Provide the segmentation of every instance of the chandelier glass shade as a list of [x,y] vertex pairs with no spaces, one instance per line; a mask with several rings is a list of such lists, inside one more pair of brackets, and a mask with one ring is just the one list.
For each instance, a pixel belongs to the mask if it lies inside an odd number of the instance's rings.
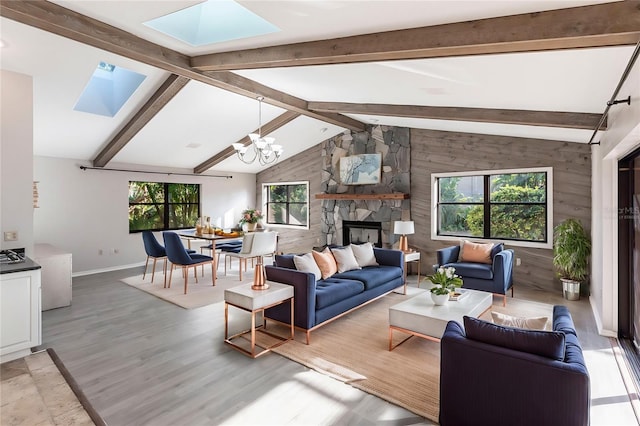
[[283,146],[274,143],[276,138],[270,137],[262,137],[261,132],[261,106],[263,97],[258,97],[259,105],[259,122],[258,133],[252,133],[248,135],[251,143],[247,145],[240,143],[234,143],[232,145],[239,159],[247,164],[253,163],[257,160],[261,166],[276,162],[280,157],[283,152]]

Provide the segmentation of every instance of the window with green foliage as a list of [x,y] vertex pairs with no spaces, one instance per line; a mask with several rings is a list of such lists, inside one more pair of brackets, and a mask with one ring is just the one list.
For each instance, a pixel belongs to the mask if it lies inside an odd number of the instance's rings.
[[193,228],[200,214],[200,186],[196,184],[145,182],[129,181],[129,233],[147,230],[152,230],[156,231],[174,229]]
[[541,169],[527,169],[465,173],[434,174],[435,235],[440,236],[505,240],[547,244],[550,242],[551,206],[550,197],[552,180],[550,167]]
[[283,183],[271,183],[263,184],[263,209],[265,213],[266,224],[308,228],[309,216],[308,182],[285,182]]

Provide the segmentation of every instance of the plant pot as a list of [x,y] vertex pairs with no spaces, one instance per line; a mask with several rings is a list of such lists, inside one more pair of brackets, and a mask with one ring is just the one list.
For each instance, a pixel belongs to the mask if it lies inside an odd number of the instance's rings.
[[449,294],[443,294],[441,295],[433,293],[429,293],[431,294],[431,298],[434,304],[438,306],[444,305],[448,303],[449,299]]
[[249,232],[253,232],[255,231],[257,227],[257,223],[247,223],[247,231]]
[[579,300],[580,296],[580,283],[581,282],[567,279],[561,279],[563,286],[563,297],[568,300],[572,301]]

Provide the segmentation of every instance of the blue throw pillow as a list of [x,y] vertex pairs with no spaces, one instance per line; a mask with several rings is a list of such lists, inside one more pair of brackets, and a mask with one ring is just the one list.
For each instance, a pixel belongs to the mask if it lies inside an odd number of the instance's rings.
[[504,244],[502,243],[496,243],[492,249],[491,252],[491,259],[493,260],[496,255],[497,254],[502,251],[504,250]]
[[464,316],[463,319],[466,336],[470,339],[489,344],[519,351],[538,355],[559,361],[563,361],[565,357],[565,334],[561,332],[537,331],[506,327],[498,325],[472,317]]

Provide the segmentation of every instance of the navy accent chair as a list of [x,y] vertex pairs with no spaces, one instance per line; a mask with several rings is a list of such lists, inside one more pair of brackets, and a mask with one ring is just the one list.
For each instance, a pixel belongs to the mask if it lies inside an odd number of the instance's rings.
[[[189,253],[185,248],[178,234],[166,230],[163,235],[168,260],[175,266],[181,266],[184,279],[184,294],[187,294],[189,268],[193,267],[196,283],[198,282],[197,273],[197,266],[211,264],[212,280],[212,285],[215,286],[215,260],[213,257],[195,253]],[[173,270],[173,266],[170,271],[168,287],[170,289]]]
[[[142,232],[142,237],[146,254],[147,254],[143,276],[144,281],[148,267],[149,259],[153,259],[151,283],[153,283],[155,272],[156,263],[158,259],[163,259],[164,263],[163,270],[165,278],[165,287],[166,285],[166,271],[167,263],[166,250],[157,240],[152,231],[147,230]],[[186,250],[191,253],[195,253],[195,250]]]
[[491,254],[492,264],[477,263],[471,262],[458,262],[460,249],[460,245],[437,250],[437,265],[434,265],[434,270],[441,266],[446,267],[454,267],[456,272],[463,280],[463,288],[489,292],[503,296],[503,306],[506,306],[506,295],[508,290],[511,289],[511,295],[513,298],[513,250],[509,249],[505,249],[502,243],[494,245]]
[[448,323],[440,343],[440,400],[439,423],[444,426],[486,425],[497,426],[540,426],[545,425],[588,426],[590,414],[590,378],[572,318],[566,306],[556,305],[553,309],[553,331],[527,330],[501,326],[475,318],[464,317],[464,327],[454,320]]

